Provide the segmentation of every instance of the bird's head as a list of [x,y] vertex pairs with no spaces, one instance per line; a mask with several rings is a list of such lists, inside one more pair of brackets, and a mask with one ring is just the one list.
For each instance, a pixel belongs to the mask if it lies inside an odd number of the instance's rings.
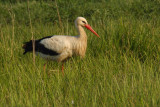
[[92,28],[88,23],[86,19],[82,17],[77,17],[77,19],[75,21],[76,26],[80,26],[85,27],[93,33],[98,37],[100,37]]
[[84,26],[88,24],[88,23],[86,19],[82,17],[77,17],[76,22],[76,24],[81,26],[86,27]]

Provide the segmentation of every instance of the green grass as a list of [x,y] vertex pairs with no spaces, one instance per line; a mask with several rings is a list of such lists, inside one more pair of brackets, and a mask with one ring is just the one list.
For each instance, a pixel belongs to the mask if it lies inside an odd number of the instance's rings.
[[[57,1],[59,8],[60,15],[62,20],[63,27],[60,27],[58,17],[56,11],[56,7],[54,7],[54,2],[48,1],[46,2],[42,0],[29,2],[31,16],[32,30],[29,19],[29,14],[27,8],[27,2],[17,1],[12,1],[12,3],[6,0],[0,2],[1,21],[0,28],[0,106],[57,106],[55,107],[64,106],[81,106],[79,107],[100,106],[149,106],[158,107],[160,103],[160,37],[159,39],[160,31],[159,6],[156,4],[160,1],[140,0],[130,0],[127,2],[124,0],[121,2],[115,0],[113,1],[107,0],[109,1],[100,0],[102,1],[91,0],[83,4],[84,0],[75,2],[72,0],[66,2],[62,0]],[[86,56],[83,60],[78,57],[74,57],[67,61],[64,66],[64,77],[61,72],[61,64],[56,62],[49,62],[45,71],[43,71],[43,66],[46,61],[36,55],[35,66],[33,62],[33,54],[28,54],[24,56],[22,48],[23,42],[30,40],[33,32],[34,38],[39,38],[56,34],[73,35],[78,35],[74,26],[74,21],[77,16],[83,16],[88,19],[88,22],[99,35],[102,38],[99,39],[90,32],[86,30],[88,37],[88,46]],[[64,7],[59,7],[64,5]]]

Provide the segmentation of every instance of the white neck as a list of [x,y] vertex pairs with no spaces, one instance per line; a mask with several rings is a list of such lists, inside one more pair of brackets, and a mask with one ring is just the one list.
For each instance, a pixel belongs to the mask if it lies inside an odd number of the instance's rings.
[[83,27],[79,25],[78,27],[77,25],[77,30],[79,34],[79,39],[87,39],[87,37],[86,33],[83,28]]
[[77,41],[75,47],[75,53],[81,56],[82,57],[86,56],[85,55],[86,50],[87,46],[87,37],[86,33],[83,28],[82,26],[78,25],[79,26],[76,25],[77,30],[79,34],[77,37]]

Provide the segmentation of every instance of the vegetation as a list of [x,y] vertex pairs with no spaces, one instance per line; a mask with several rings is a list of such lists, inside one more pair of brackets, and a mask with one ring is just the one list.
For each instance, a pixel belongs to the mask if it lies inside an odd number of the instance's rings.
[[[0,3],[0,106],[78,106],[82,107],[89,106],[151,106],[155,107],[160,105],[160,37],[159,39],[160,31],[160,4],[159,0],[76,0],[66,0],[68,1],[60,0],[55,1],[49,0],[32,0],[28,1],[20,0],[1,0]],[[49,62],[45,72],[42,68],[46,61],[36,55],[35,63],[32,53],[24,56],[22,48],[23,42],[27,41],[33,38],[40,38],[46,36],[57,34],[61,35],[76,35],[77,33],[74,25],[74,21],[77,16],[82,16],[86,18],[88,22],[101,37],[100,39],[96,38],[91,32],[87,31],[88,39],[88,46],[86,56],[83,60],[78,57],[73,57],[65,63],[64,77],[61,72],[61,63]],[[59,16],[57,10],[58,8]]]

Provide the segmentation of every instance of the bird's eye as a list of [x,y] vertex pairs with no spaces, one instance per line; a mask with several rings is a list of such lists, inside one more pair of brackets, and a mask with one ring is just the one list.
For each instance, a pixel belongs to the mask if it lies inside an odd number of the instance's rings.
[[85,21],[81,21],[85,24],[87,23]]

